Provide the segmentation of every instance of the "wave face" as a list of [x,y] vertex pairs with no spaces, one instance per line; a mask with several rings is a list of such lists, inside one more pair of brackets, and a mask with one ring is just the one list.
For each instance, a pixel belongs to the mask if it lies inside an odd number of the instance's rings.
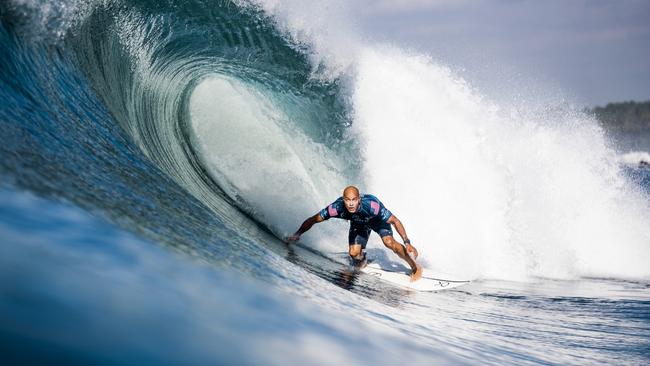
[[[497,105],[447,68],[426,57],[362,40],[347,18],[344,3],[321,4],[298,1],[32,1],[18,0],[0,3],[0,137],[0,197],[2,202],[0,235],[11,239],[0,247],[0,307],[0,341],[17,360],[39,359],[11,347],[23,342],[69,361],[234,362],[295,364],[320,360],[325,363],[395,363],[408,356],[413,363],[488,363],[495,364],[608,362],[611,358],[646,364],[650,246],[649,171],[622,167],[605,134],[592,119],[566,106]],[[342,188],[352,183],[377,196],[401,219],[420,252],[423,266],[476,280],[467,290],[415,295],[348,272],[345,263],[346,224],[334,221],[311,229],[300,246],[287,247],[278,239],[296,229],[302,220],[338,197]],[[31,320],[37,313],[48,319],[94,319],[99,308],[108,320],[79,322],[67,344],[52,335],[52,328]],[[102,350],[108,340],[96,333],[128,335],[116,325],[138,320],[131,343],[114,345],[128,352],[119,357]],[[369,245],[371,254],[386,257],[376,236]],[[16,307],[17,299],[32,299],[33,307]],[[206,339],[227,340],[221,347],[206,345]],[[348,346],[355,341],[368,351],[363,355]],[[386,343],[402,351],[387,355]],[[535,342],[540,337],[554,337],[546,344]],[[173,356],[163,351],[176,347],[180,351]],[[186,337],[169,335],[179,328]]]

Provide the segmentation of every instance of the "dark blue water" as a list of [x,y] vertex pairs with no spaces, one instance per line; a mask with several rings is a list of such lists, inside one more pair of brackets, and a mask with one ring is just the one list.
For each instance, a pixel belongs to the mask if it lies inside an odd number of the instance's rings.
[[[191,363],[228,364],[392,364],[400,362],[419,364],[647,364],[650,360],[650,282],[646,279],[608,277],[561,280],[535,278],[525,282],[481,279],[451,292],[416,293],[391,286],[371,277],[349,273],[341,257],[303,245],[288,247],[278,239],[278,229],[261,214],[252,198],[235,192],[210,171],[192,136],[190,106],[191,93],[209,74],[235,79],[277,102],[290,128],[316,144],[336,146],[329,154],[335,157],[356,156],[357,144],[347,133],[352,117],[342,81],[313,79],[308,46],[291,43],[264,13],[226,1],[120,1],[89,4],[76,2],[43,4],[11,1],[0,4],[0,207],[0,352],[4,363],[167,364]],[[650,170],[634,169],[627,172],[630,181],[642,190],[650,190]],[[357,178],[360,161],[352,157],[337,165],[339,176]],[[230,95],[214,95],[225,101]]]

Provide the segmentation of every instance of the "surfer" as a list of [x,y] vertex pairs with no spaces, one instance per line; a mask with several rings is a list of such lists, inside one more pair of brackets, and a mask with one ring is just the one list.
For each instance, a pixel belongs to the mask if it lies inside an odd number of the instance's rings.
[[[406,262],[411,268],[411,281],[417,281],[422,275],[422,267],[415,262],[418,253],[411,243],[400,220],[387,209],[375,196],[368,194],[361,195],[356,187],[350,185],[344,189],[343,196],[339,198],[316,214],[306,219],[294,234],[286,238],[287,243],[299,240],[300,236],[310,229],[314,224],[319,223],[333,217],[350,221],[349,240],[349,255],[357,268],[363,268],[367,263],[365,249],[371,230],[377,233],[386,247],[390,249]],[[405,245],[401,244],[394,239],[391,224],[395,228],[403,240]]]

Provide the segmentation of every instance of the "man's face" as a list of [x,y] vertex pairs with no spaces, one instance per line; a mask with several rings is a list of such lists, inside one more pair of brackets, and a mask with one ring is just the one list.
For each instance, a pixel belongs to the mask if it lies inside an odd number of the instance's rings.
[[360,205],[360,198],[358,194],[354,192],[347,192],[343,197],[346,210],[350,213],[355,213],[358,209]]

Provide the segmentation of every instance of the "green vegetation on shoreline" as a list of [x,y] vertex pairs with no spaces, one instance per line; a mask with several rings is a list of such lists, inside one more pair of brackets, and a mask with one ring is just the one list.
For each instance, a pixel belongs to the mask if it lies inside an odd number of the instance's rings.
[[628,101],[630,102],[610,103],[603,107],[598,106],[591,109],[585,111],[595,116],[605,129],[618,132],[631,132],[650,131],[650,101],[640,102]]

